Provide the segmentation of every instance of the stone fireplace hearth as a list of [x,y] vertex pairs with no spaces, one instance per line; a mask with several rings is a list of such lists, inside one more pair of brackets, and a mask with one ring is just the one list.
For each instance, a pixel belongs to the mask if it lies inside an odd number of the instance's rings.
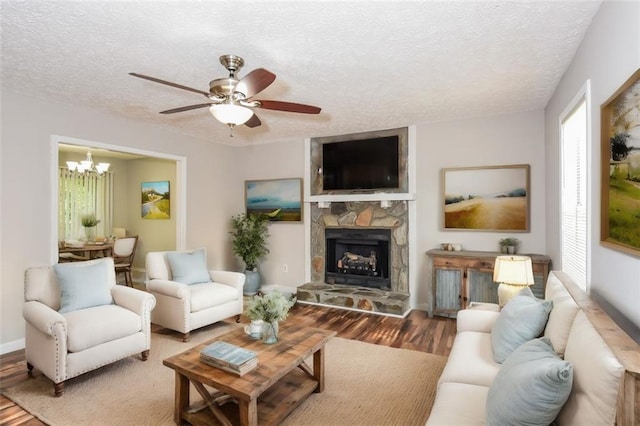
[[[408,210],[406,201],[391,201],[388,208],[382,208],[379,202],[332,202],[329,209],[319,208],[317,203],[311,203],[310,247],[311,251],[311,282],[299,287],[297,293],[298,300],[302,302],[324,304],[403,316],[409,309],[409,287]],[[331,255],[330,263],[336,262],[336,257],[344,258],[344,253],[327,253],[326,234],[335,234],[336,230],[364,231],[373,235],[374,240],[382,239],[383,233],[389,236],[386,252],[382,249],[373,256],[376,263],[377,275],[369,271],[352,276],[355,282],[340,284],[341,272],[332,275],[327,273],[332,267],[327,268],[327,254]],[[371,250],[364,251],[367,244],[374,244],[377,248],[377,243],[365,243],[361,253],[353,253],[352,261],[371,262]],[[342,250],[358,250],[347,248],[352,239],[344,237]],[[384,266],[378,265],[378,261],[382,261]]]

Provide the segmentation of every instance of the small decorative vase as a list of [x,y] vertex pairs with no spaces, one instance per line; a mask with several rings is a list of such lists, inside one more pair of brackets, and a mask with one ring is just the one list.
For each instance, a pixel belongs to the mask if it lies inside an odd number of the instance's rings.
[[85,231],[86,242],[91,242],[95,241],[96,231],[95,225],[94,227],[84,227]]
[[516,247],[514,246],[508,246],[508,254],[515,254],[516,252]]
[[262,334],[264,344],[275,344],[278,340],[278,335],[279,323],[276,321],[272,322],[264,322],[263,327]]

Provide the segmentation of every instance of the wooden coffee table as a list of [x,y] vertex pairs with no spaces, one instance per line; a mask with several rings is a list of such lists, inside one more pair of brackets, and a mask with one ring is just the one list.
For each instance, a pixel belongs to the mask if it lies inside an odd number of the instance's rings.
[[[324,388],[324,346],[336,332],[281,323],[277,344],[269,345],[249,338],[241,327],[164,360],[163,364],[175,370],[175,397],[174,422],[179,425],[185,422],[195,425],[218,423],[225,425],[239,424],[243,425],[278,424],[285,418],[305,399],[313,392],[322,392]],[[217,339],[258,352],[258,366],[241,377],[210,366],[200,361],[200,350]],[[204,400],[189,407],[191,382]],[[313,354],[313,370],[303,361]]]

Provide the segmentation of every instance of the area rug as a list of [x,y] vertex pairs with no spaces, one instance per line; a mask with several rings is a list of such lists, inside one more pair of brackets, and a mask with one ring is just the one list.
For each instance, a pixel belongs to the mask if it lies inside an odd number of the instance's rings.
[[[437,381],[446,361],[445,357],[415,351],[392,348],[334,337],[326,345],[325,364],[326,390],[319,394],[313,394],[286,419],[283,425],[424,425],[434,400]],[[64,396],[57,398],[53,397],[52,382],[41,375],[2,392],[8,397],[50,426],[83,425],[173,425],[174,371],[162,365],[163,359],[229,330],[234,325],[220,324],[193,332],[190,343],[182,343],[176,334],[153,333],[150,357],[145,363],[138,357],[131,357],[71,380],[66,384]],[[200,397],[193,389],[191,393],[194,400]]]

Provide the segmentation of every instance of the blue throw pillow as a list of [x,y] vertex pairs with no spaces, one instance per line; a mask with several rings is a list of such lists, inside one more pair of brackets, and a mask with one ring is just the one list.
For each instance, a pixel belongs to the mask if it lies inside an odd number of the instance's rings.
[[174,281],[190,285],[191,284],[210,282],[211,280],[207,267],[204,248],[190,252],[170,252],[166,254],[172,275]]
[[54,269],[60,290],[61,295],[59,312],[64,313],[91,307],[112,304],[113,300],[111,293],[111,286],[108,279],[110,262],[102,261],[76,262],[64,263],[54,265]]
[[516,349],[521,345],[526,342],[540,336],[544,330],[552,307],[552,301],[541,301],[526,294],[518,294],[504,306],[492,328],[491,335],[491,342],[494,355],[494,359],[497,363],[501,363]]
[[571,391],[573,380],[573,367],[570,362],[562,360],[554,351],[549,338],[538,338],[530,341],[522,345],[511,354],[505,360],[489,390],[486,403],[486,423],[493,426],[502,425],[548,425],[552,423],[567,400]]

